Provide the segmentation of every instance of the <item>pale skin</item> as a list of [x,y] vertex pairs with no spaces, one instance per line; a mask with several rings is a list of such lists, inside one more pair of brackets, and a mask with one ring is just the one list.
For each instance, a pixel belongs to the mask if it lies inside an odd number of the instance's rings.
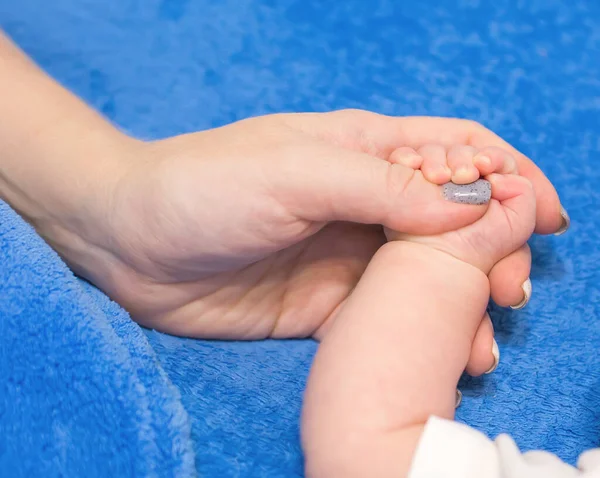
[[[314,337],[322,339],[343,304],[386,239],[382,227],[413,234],[435,234],[469,225],[484,215],[487,207],[454,205],[438,197],[423,211],[422,197],[408,189],[415,170],[392,154],[401,147],[417,150],[433,144],[447,149],[456,145],[501,148],[513,156],[519,172],[534,185],[537,206],[536,232],[546,235],[565,228],[559,199],[552,185],[533,162],[486,128],[471,121],[440,118],[399,118],[352,110],[320,114],[285,114],[245,120],[217,129],[150,142],[128,137],[38,69],[19,49],[0,33],[0,93],[0,120],[0,197],[28,220],[75,272],[93,283],[126,308],[138,323],[170,333],[202,338]],[[522,282],[529,276],[530,254],[525,246],[497,263],[489,273],[492,297],[501,306],[510,306],[523,300]],[[478,376],[493,365],[491,323],[479,316],[482,340],[475,340],[466,371]],[[429,188],[429,200],[436,186],[427,182]]]
[[[306,459],[306,473],[309,478],[351,478],[355,477],[394,478],[406,477],[423,428],[430,415],[451,419],[454,415],[455,391],[457,383],[469,359],[490,294],[489,273],[497,263],[525,244],[535,228],[535,194],[529,181],[516,175],[495,173],[487,177],[492,184],[492,200],[485,216],[473,224],[455,231],[433,236],[406,235],[388,231],[391,241],[378,251],[319,348],[310,375],[305,397],[302,424],[302,438]],[[508,160],[504,169],[507,173],[515,168]],[[418,184],[422,173],[417,171],[415,177]]]

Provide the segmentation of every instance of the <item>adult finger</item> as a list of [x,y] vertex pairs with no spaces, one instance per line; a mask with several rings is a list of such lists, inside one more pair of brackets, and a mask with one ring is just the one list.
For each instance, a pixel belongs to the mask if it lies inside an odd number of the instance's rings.
[[507,256],[494,265],[489,275],[491,294],[492,298],[496,304],[502,307],[511,307],[515,309],[519,309],[524,307],[530,299],[532,291],[531,282],[529,278],[531,266],[531,252],[529,246],[526,244],[516,251]]
[[491,373],[497,368],[500,358],[499,348],[494,338],[494,332],[492,323],[488,313],[486,312],[474,338],[469,359],[466,368],[466,372],[471,376],[476,377],[487,373]]
[[276,172],[270,173],[270,177],[274,178],[275,188],[274,194],[288,211],[299,217],[314,222],[346,221],[367,224],[380,224],[390,229],[409,234],[435,234],[463,227],[476,221],[486,212],[487,205],[462,205],[446,200],[443,186],[434,185],[425,179],[421,172],[362,153],[322,143],[296,146],[281,159]]
[[420,117],[392,117],[359,110],[344,110],[325,114],[316,119],[314,114],[309,121],[315,124],[306,128],[323,137],[329,136],[343,146],[368,153],[386,159],[395,148],[406,146],[416,149],[425,144],[434,143],[449,147],[457,144],[470,145],[480,149],[487,147],[497,147],[507,150],[515,157],[520,174],[529,179],[533,185],[536,193],[537,211],[535,232],[542,234],[555,233],[559,234],[565,232],[569,225],[568,215],[560,203],[556,190],[541,170],[527,157],[490,130],[474,121],[450,118]]

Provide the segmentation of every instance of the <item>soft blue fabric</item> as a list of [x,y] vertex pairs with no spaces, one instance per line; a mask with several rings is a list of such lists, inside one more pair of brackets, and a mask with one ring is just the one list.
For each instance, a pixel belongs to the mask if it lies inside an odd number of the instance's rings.
[[[555,184],[574,222],[567,236],[534,238],[533,299],[523,312],[493,311],[503,361],[495,374],[463,383],[464,400],[457,417],[491,435],[509,431],[523,449],[543,448],[572,462],[582,450],[600,444],[600,250],[598,246],[600,207],[600,2],[571,0],[322,1],[318,0],[78,0],[0,0],[0,23],[44,68],[123,128],[142,138],[154,138],[221,125],[251,115],[282,111],[321,111],[354,106],[396,115],[423,114],[467,117],[484,123],[535,160]],[[22,476],[49,475],[86,470],[88,477],[119,468],[118,476],[141,476],[166,459],[168,473],[185,476],[190,460],[186,423],[177,398],[136,327],[98,292],[71,277],[49,250],[3,207],[1,211],[1,324],[0,466],[22,467]],[[147,336],[189,414],[196,466],[202,476],[302,476],[297,427],[302,391],[315,345],[308,341],[239,344],[185,340],[148,332]]]
[[75,278],[59,258],[24,221],[4,203],[0,204],[0,477],[15,478],[74,476],[96,477],[121,476],[173,477],[194,475],[194,453],[191,445],[189,419],[181,403],[179,391],[170,383],[140,328],[132,322],[123,310],[92,286]]

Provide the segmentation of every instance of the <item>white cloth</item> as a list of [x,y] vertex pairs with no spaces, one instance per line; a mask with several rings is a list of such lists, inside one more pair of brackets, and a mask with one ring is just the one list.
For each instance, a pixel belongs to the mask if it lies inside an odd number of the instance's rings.
[[580,456],[577,468],[570,466],[551,453],[540,451],[532,451],[521,454],[514,441],[507,435],[499,435],[494,442],[480,432],[463,424],[431,416],[426,425],[415,454],[408,478],[591,478],[600,478],[600,449],[589,450]]

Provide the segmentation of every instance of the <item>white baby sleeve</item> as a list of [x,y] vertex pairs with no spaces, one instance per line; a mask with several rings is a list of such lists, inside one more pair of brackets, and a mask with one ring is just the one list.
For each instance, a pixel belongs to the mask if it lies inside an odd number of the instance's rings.
[[432,416],[426,424],[415,454],[408,478],[502,478],[498,452],[493,442],[480,432],[460,423]]
[[408,478],[570,478],[574,477],[585,478],[600,478],[600,451],[596,450],[588,451],[580,457],[579,470],[563,462],[556,456],[546,452],[534,451],[521,454],[514,441],[508,435],[500,435],[494,442],[480,432],[460,423],[432,416],[427,423],[417,448]]

